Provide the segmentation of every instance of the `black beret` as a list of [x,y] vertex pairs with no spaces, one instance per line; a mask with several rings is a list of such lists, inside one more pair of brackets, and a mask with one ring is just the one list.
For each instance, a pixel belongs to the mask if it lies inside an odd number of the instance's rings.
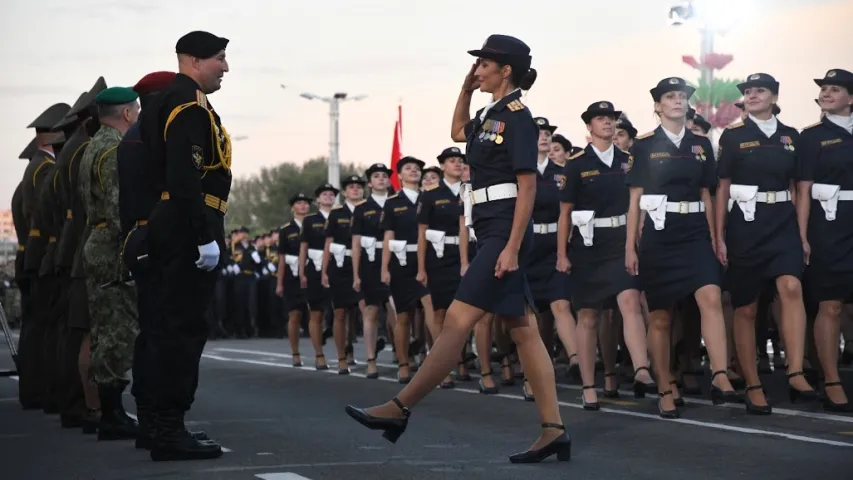
[[212,57],[224,50],[229,42],[227,38],[218,37],[208,32],[200,31],[194,31],[185,35],[178,40],[176,44],[176,53],[189,55],[201,59],[207,59]]

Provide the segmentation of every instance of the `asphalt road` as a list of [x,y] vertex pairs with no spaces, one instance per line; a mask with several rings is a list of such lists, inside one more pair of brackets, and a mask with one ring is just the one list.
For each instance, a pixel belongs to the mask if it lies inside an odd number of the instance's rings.
[[[506,456],[527,448],[539,432],[535,406],[522,400],[520,386],[502,388],[500,396],[478,395],[476,382],[458,383],[455,390],[438,390],[414,410],[407,432],[395,446],[350,420],[342,409],[348,403],[365,406],[389,399],[399,389],[389,351],[380,354],[380,380],[365,380],[362,345],[355,345],[359,362],[350,376],[314,371],[311,347],[303,340],[304,368],[292,368],[287,340],[224,340],[207,343],[196,402],[188,417],[190,428],[204,430],[229,450],[220,460],[154,463],[130,442],[100,442],[75,430],[61,430],[58,417],[20,410],[17,400],[17,382],[10,378],[0,378],[0,478],[5,480],[222,479],[309,480],[480,479],[679,479],[849,479],[853,470],[853,415],[826,415],[818,405],[789,405],[781,372],[763,379],[775,409],[772,417],[747,417],[742,405],[712,407],[707,397],[689,398],[681,420],[663,420],[657,416],[655,399],[636,400],[625,390],[620,400],[608,401],[598,413],[581,410],[579,386],[565,384],[559,389],[563,418],[573,438],[573,457],[570,463],[558,463],[553,459],[538,465],[511,465]],[[4,346],[0,353],[0,368],[11,366]],[[848,386],[853,384],[853,370],[843,372]],[[326,358],[336,358],[331,342],[326,348]],[[133,399],[126,395],[124,404],[132,411]]]

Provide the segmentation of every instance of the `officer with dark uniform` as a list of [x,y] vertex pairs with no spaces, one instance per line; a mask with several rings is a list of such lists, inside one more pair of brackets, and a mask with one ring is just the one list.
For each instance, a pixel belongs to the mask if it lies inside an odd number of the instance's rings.
[[[460,228],[465,228],[460,199],[462,167],[465,156],[458,147],[448,147],[436,157],[443,170],[441,180],[437,183],[424,188],[419,199],[417,216],[418,224],[418,280],[428,287],[435,312],[433,325],[427,325],[434,342],[440,334],[447,309],[452,302],[461,279],[460,267],[459,238]],[[440,384],[440,388],[454,388],[454,383],[449,376]],[[491,375],[488,363],[484,362],[483,376]]]
[[[477,255],[462,279],[456,298],[449,309],[443,331],[414,379],[391,402],[366,410],[348,406],[347,413],[364,425],[385,431],[384,437],[394,442],[406,429],[411,406],[419,402],[439,384],[455,363],[474,325],[489,311],[502,315],[522,358],[527,361],[526,368],[542,421],[543,433],[530,450],[509,457],[512,463],[534,463],[556,454],[561,461],[569,461],[571,454],[571,441],[565,431],[557,403],[554,375],[549,356],[540,337],[531,308],[532,300],[523,269],[532,248],[533,236],[530,218],[535,198],[538,129],[530,112],[520,101],[521,90],[529,90],[535,80],[536,72],[530,68],[531,59],[529,47],[517,38],[503,35],[491,35],[480,49],[469,51],[477,60],[466,76],[455,108],[452,133],[455,142],[467,141],[466,158],[471,167],[472,192],[467,192],[466,221],[472,218],[478,241]],[[479,111],[474,119],[470,119],[470,104],[473,91],[479,89],[492,94],[494,101]]]
[[249,338],[257,335],[258,293],[257,286],[258,274],[261,270],[261,257],[253,243],[248,240],[249,229],[244,226],[237,230],[237,240],[233,245],[232,258],[237,268],[236,276],[234,281],[235,319],[235,335],[239,338]]
[[180,38],[175,46],[179,61],[179,72],[174,82],[155,97],[140,119],[141,138],[146,150],[151,186],[161,192],[161,199],[149,216],[148,249],[153,269],[152,281],[159,282],[161,313],[153,320],[149,337],[154,421],[154,442],[150,457],[155,460],[214,458],[222,456],[222,449],[216,442],[195,439],[184,427],[184,415],[191,407],[198,381],[199,362],[208,334],[205,313],[214,292],[219,269],[224,263],[224,216],[231,184],[231,140],[206,95],[219,90],[224,73],[229,70],[224,51],[229,41],[206,32],[194,31]]
[[83,391],[78,359],[84,331],[73,327],[70,305],[71,272],[76,244],[76,240],[70,225],[73,221],[71,191],[69,171],[73,161],[79,162],[89,136],[84,124],[89,115],[85,108],[90,100],[88,91],[80,95],[63,119],[53,127],[53,131],[62,131],[66,140],[57,156],[55,178],[56,198],[54,210],[59,226],[58,240],[55,245],[54,266],[58,287],[58,303],[57,308],[60,313],[60,336],[58,342],[58,387],[60,391],[60,416],[62,428],[77,428],[81,426],[86,413],[85,398]]
[[[660,395],[659,412],[663,418],[678,418],[670,369],[670,344],[671,320],[669,309],[688,296],[695,296],[702,315],[702,329],[713,371],[711,394],[714,404],[737,401],[726,374],[727,360],[727,345],[720,293],[721,267],[714,254],[712,217],[704,212],[713,209],[710,191],[717,183],[714,155],[709,139],[695,135],[686,128],[687,102],[695,90],[679,77],[662,79],[650,92],[662,124],[656,130],[637,137],[631,152],[634,159],[630,164],[626,181],[631,188],[626,241],[626,267],[633,276],[638,274],[641,286],[645,292],[650,312],[648,342]],[[638,240],[641,209],[646,211],[642,237]]]
[[[728,266],[726,274],[732,305],[735,309],[734,337],[742,374],[746,382],[746,410],[752,414],[770,414],[772,409],[764,397],[757,370],[755,328],[758,300],[764,284],[772,283],[778,292],[784,319],[780,324],[784,330],[790,399],[794,400],[801,396],[815,398],[815,394],[804,377],[803,371],[806,319],[800,280],[804,267],[803,245],[806,241],[806,219],[803,215],[799,226],[790,186],[799,180],[797,157],[798,132],[777,120],[772,111],[778,96],[779,84],[770,74],[755,73],[737,86],[745,98],[747,118],[725,130],[720,139],[720,158],[718,168],[719,186],[716,197],[716,212],[717,252],[720,262]],[[809,189],[803,184],[798,187],[804,196]],[[802,202],[810,202],[805,195]]]
[[625,151],[629,151],[633,144],[638,132],[629,119],[625,118],[624,115],[617,120],[616,127],[616,132],[614,136],[614,143],[618,149]]
[[843,302],[849,302],[853,294],[853,224],[850,220],[853,216],[853,148],[853,73],[840,69],[826,71],[824,78],[814,80],[820,88],[820,107],[826,113],[821,121],[802,130],[797,147],[801,171],[800,176],[805,192],[811,187],[810,202],[798,201],[797,207],[810,205],[799,214],[808,213],[807,243],[803,246],[807,254],[805,284],[808,301],[817,312],[814,327],[815,342],[825,380],[823,406],[825,410],[836,412],[852,412],[853,405],[846,396],[838,373],[839,331],[840,314]]
[[[325,233],[326,222],[339,190],[332,185],[327,183],[315,189],[314,194],[319,207],[319,211],[305,217],[301,232],[299,261],[300,285],[306,290],[307,300],[310,309],[309,332],[315,349],[324,343],[323,330],[323,318],[325,310],[329,303],[329,291],[322,284],[321,277],[323,252],[326,240]],[[320,370],[329,370],[322,349],[318,349],[315,360],[315,369]]]
[[322,268],[322,282],[324,287],[330,289],[334,311],[333,332],[338,358],[338,373],[344,375],[350,373],[347,364],[347,345],[348,341],[347,328],[350,323],[348,316],[353,308],[357,306],[363,297],[361,293],[353,289],[353,270],[351,254],[352,236],[351,230],[353,213],[357,205],[364,202],[363,193],[365,182],[361,177],[354,175],[341,180],[345,204],[334,207],[330,213],[325,228],[325,237]]
[[398,379],[400,383],[408,383],[411,379],[409,364],[409,353],[410,322],[418,305],[423,306],[426,325],[434,322],[431,298],[427,287],[418,280],[418,229],[417,208],[419,197],[418,186],[425,163],[417,158],[407,156],[399,160],[396,167],[402,186],[401,191],[387,199],[380,222],[380,229],[384,232],[381,276],[383,283],[388,284],[397,312],[397,323],[395,327],[395,341],[399,372]]
[[[634,391],[637,398],[644,398],[647,389],[654,389],[648,370],[644,322],[640,308],[640,295],[636,278],[625,271],[625,242],[629,192],[624,181],[631,157],[612,143],[620,114],[609,101],[592,103],[581,116],[589,131],[592,141],[582,152],[572,157],[565,167],[565,175],[560,182],[561,208],[557,249],[557,268],[561,271],[571,271],[574,288],[572,299],[578,314],[577,338],[579,349],[581,376],[584,380],[583,405],[588,410],[600,409],[595,392],[595,354],[597,338],[597,316],[611,304],[616,304],[621,312],[625,329],[631,348],[632,363],[638,367],[634,375]],[[605,396],[617,387],[605,385]],[[616,373],[605,373],[606,380]],[[605,362],[605,368],[612,367]]]
[[23,409],[35,409],[47,406],[44,389],[45,367],[43,359],[44,343],[50,307],[50,292],[39,280],[38,274],[48,241],[47,232],[43,236],[38,227],[40,217],[39,198],[42,190],[48,182],[48,167],[54,163],[55,156],[49,142],[56,136],[50,132],[71,107],[66,103],[58,103],[48,108],[27,127],[36,129],[38,149],[33,155],[24,173],[21,186],[23,219],[27,236],[24,255],[23,274],[27,279],[31,305],[30,313],[23,323],[19,343],[19,399]]
[[[388,198],[389,180],[393,171],[380,162],[370,166],[364,173],[371,193],[364,202],[357,205],[352,215],[352,230],[353,289],[362,292],[364,306],[362,313],[366,354],[368,363],[366,377],[370,379],[377,379],[376,355],[385,347],[385,339],[378,336],[379,309],[384,306],[386,311],[386,321],[394,315],[394,308],[390,301],[390,292],[388,286],[381,282],[381,262],[383,243],[383,234],[380,228],[380,220],[383,209]],[[388,321],[390,336],[393,329]]]
[[263,234],[263,259],[266,267],[262,268],[263,276],[263,285],[265,301],[265,305],[267,313],[267,320],[261,332],[262,336],[270,338],[283,338],[283,334],[284,330],[282,312],[282,305],[280,299],[276,294],[276,282],[279,259],[278,245],[274,240],[272,231]]
[[[279,235],[278,251],[279,259],[278,264],[276,293],[278,297],[282,297],[282,310],[287,317],[287,333],[290,344],[294,367],[302,367],[302,362],[299,345],[303,311],[307,308],[306,290],[300,285],[299,259],[301,240],[301,232],[304,221],[313,199],[300,192],[289,199],[293,216],[292,220],[280,228]],[[314,343],[315,354],[322,354],[322,343]]]

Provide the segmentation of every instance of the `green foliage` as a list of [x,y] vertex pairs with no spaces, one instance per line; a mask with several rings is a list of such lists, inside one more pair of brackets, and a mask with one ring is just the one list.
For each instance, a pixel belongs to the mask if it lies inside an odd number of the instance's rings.
[[697,89],[690,102],[694,107],[698,105],[711,105],[715,108],[719,108],[721,104],[725,102],[732,103],[740,99],[742,95],[736,86],[744,80],[740,79],[728,79],[714,78],[710,85],[702,79],[696,84],[690,84]]
[[[302,167],[289,163],[284,163],[271,167],[263,167],[259,173],[243,178],[233,179],[228,205],[228,213],[226,217],[226,232],[245,225],[252,231],[252,235],[262,233],[281,226],[292,218],[290,210],[289,200],[294,194],[303,193],[312,197],[315,189],[328,181],[328,163],[325,157],[308,160]],[[352,175],[360,175],[364,173],[353,164],[341,165],[341,177]]]

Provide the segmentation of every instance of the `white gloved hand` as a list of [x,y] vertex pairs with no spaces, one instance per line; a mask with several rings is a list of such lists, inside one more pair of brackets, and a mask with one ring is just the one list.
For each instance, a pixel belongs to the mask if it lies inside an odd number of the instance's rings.
[[265,276],[269,274],[269,272],[265,266],[262,270],[262,275]]
[[251,255],[251,257],[255,262],[256,264],[260,264],[261,262],[261,258],[257,251],[253,251]]
[[207,271],[211,271],[218,265],[220,253],[220,249],[215,241],[214,241],[207,244],[198,246],[199,252],[199,257],[196,262],[196,266],[201,269]]
[[233,264],[233,271],[235,275],[236,275],[240,274],[241,270],[239,266],[235,264],[234,266]]
[[268,267],[267,267],[270,272],[275,273],[277,270],[276,266],[271,262],[269,264],[268,262]]

